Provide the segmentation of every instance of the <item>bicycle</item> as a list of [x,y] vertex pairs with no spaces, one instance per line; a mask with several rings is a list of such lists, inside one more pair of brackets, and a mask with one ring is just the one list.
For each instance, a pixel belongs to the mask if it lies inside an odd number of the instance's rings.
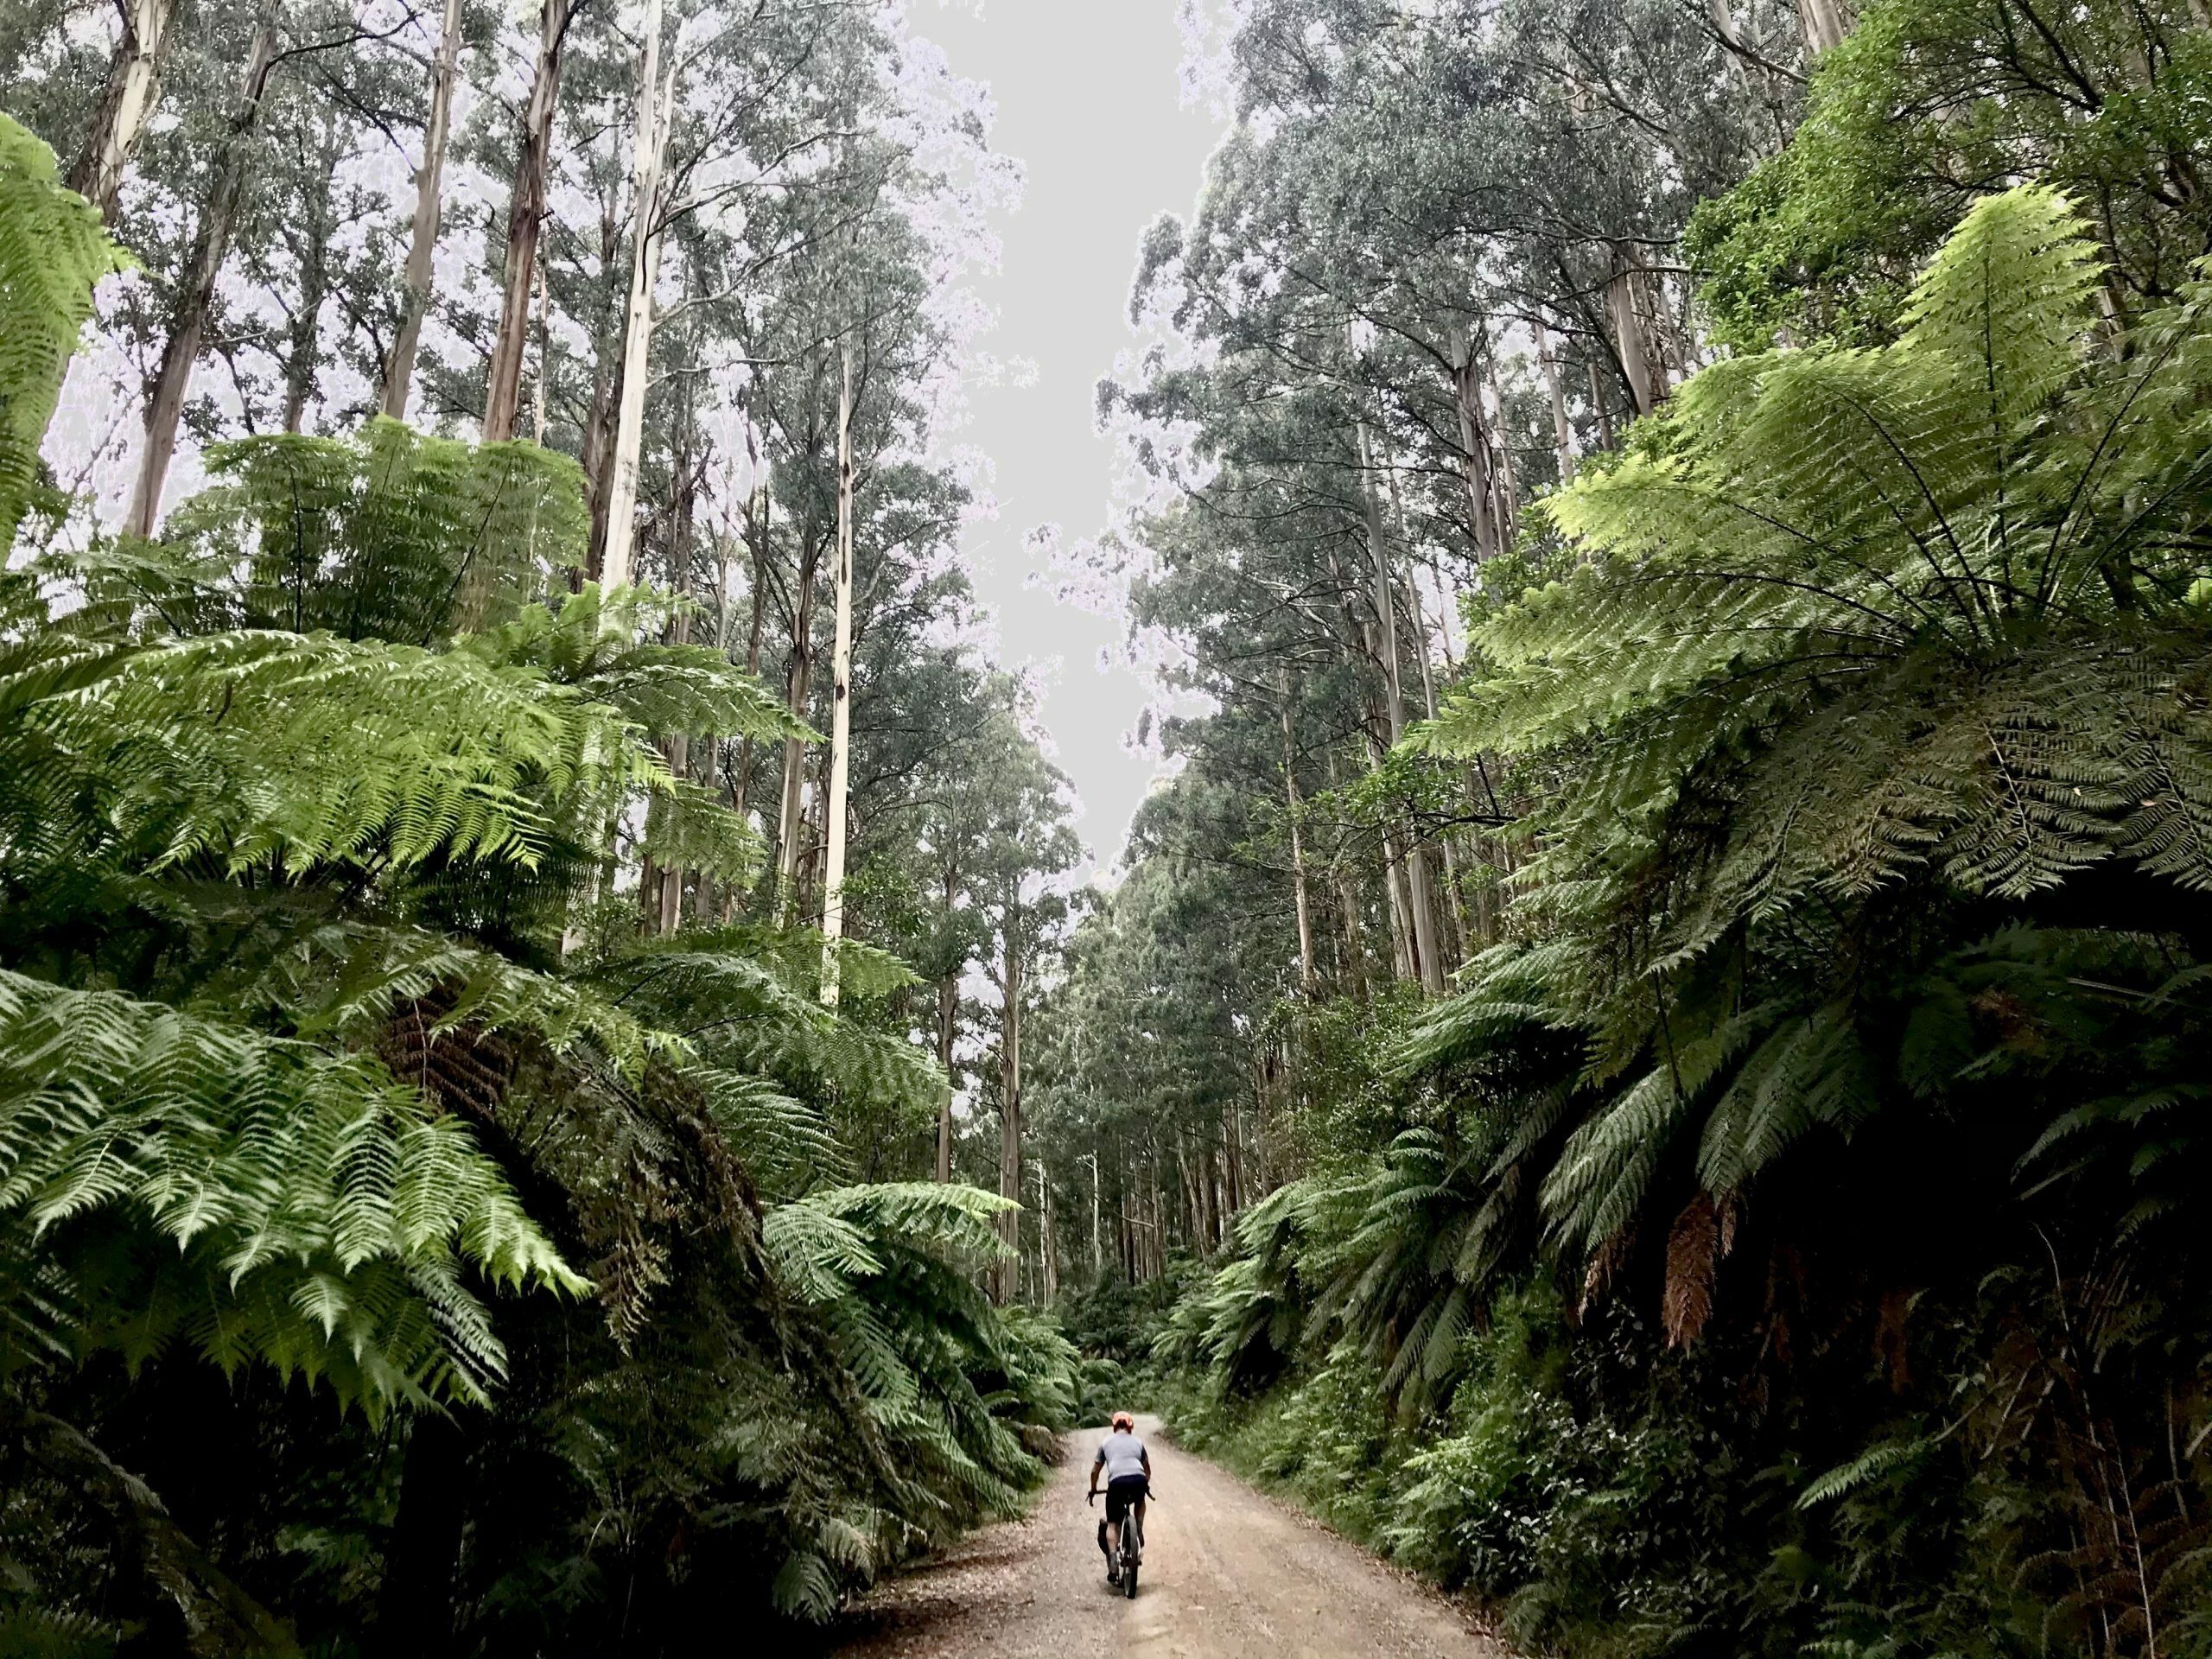
[[[1119,1573],[1117,1587],[1133,1600],[1136,1594],[1138,1568],[1141,1565],[1143,1540],[1135,1507],[1131,1506],[1120,1529]],[[1104,1552],[1107,1522],[1102,1519],[1099,1523],[1101,1549]],[[1152,1501],[1156,1495],[1147,1487],[1145,1496],[1147,1503]]]
[[1122,1587],[1128,1599],[1136,1598],[1138,1571],[1141,1558],[1142,1537],[1136,1510],[1132,1507],[1121,1529],[1121,1572]]

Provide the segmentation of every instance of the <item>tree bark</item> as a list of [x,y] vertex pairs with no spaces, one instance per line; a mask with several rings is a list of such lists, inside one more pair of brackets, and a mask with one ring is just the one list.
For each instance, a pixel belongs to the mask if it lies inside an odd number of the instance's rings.
[[[1540,366],[1545,381],[1552,413],[1560,474],[1562,483],[1572,481],[1575,475],[1577,459],[1573,431],[1567,410],[1560,374],[1549,334],[1540,322],[1533,325]],[[1716,4],[1723,4],[1725,0],[1716,0]]]
[[1592,397],[1593,413],[1598,425],[1599,442],[1608,452],[1616,447],[1616,435],[1605,391],[1602,372],[1596,356],[1591,355],[1586,364]]
[[852,374],[849,351],[842,353],[838,435],[838,522],[834,578],[835,607],[830,770],[825,823],[827,850],[824,874],[823,1001],[834,1008],[840,995],[836,949],[843,931],[843,882],[845,871],[849,765],[852,653],[854,463],[851,452]]
[[327,128],[321,156],[323,187],[317,200],[308,206],[309,222],[301,229],[303,240],[300,257],[300,285],[288,327],[284,363],[285,399],[281,416],[282,430],[291,435],[302,431],[306,408],[314,393],[321,364],[320,321],[329,291],[328,251],[335,224],[329,207],[330,188],[341,148],[340,134]]
[[125,530],[142,537],[151,537],[160,516],[161,499],[191,378],[220,273],[228,254],[245,190],[250,141],[257,122],[276,58],[276,31],[273,22],[264,20],[254,33],[241,94],[215,162],[213,186],[200,219],[187,287],[181,292],[149,397],[145,443]]
[[[1366,996],[1363,940],[1359,923],[1359,905],[1356,887],[1344,863],[1340,844],[1332,861],[1332,874],[1344,940],[1344,992],[1362,1001]],[[1332,745],[1325,747],[1330,791],[1333,794],[1340,784],[1335,747]]]
[[957,972],[946,974],[938,983],[938,1054],[946,1078],[945,1093],[939,1104],[937,1129],[936,1179],[941,1184],[950,1183],[954,1127],[951,1084],[958,1003],[959,977]]
[[[811,651],[811,621],[815,602],[817,550],[811,523],[804,524],[796,581],[791,654],[787,669],[787,706],[795,718],[804,721],[810,692]],[[787,920],[793,916],[798,872],[800,812],[804,756],[802,741],[793,735],[785,739],[779,830],[779,874],[784,889],[779,903]]]
[[[1392,575],[1378,501],[1372,485],[1370,447],[1363,422],[1357,430],[1380,636],[1380,662],[1383,667],[1391,746],[1395,748],[1403,739],[1404,716]],[[1404,856],[1417,974],[1430,995],[1441,995],[1443,984],[1425,855],[1416,836],[1409,838]]]
[[159,72],[174,10],[173,0],[120,0],[122,30],[82,149],[65,181],[99,212],[104,222],[112,226],[118,214],[121,186],[137,142],[159,98]]
[[612,461],[601,582],[609,588],[631,582],[643,433],[643,409],[648,386],[654,299],[662,244],[658,225],[663,157],[673,105],[677,65],[671,64],[665,87],[658,80],[658,48],[663,14],[662,0],[647,0],[633,143],[632,201],[633,224],[630,281],[625,312],[618,420]]
[[381,412],[394,420],[405,420],[412,379],[435,275],[435,252],[441,224],[442,171],[448,146],[454,88],[461,43],[461,0],[444,0],[440,37],[433,63],[423,162],[416,175],[417,195],[406,267],[401,323],[384,368]]
[[1048,1308],[1058,1301],[1058,1274],[1048,1168],[1041,1157],[1038,1166],[1039,1244],[1039,1262],[1043,1302]]
[[543,255],[536,259],[537,331],[537,371],[533,381],[533,442],[543,448],[547,426],[547,383],[550,359],[550,296]]
[[1653,365],[1651,344],[1641,301],[1639,275],[1626,250],[1617,246],[1613,251],[1613,270],[1605,290],[1608,315],[1613,327],[1616,346],[1637,416],[1648,416],[1656,408],[1662,391]]
[[1287,669],[1282,671],[1281,716],[1283,744],[1283,762],[1294,879],[1295,912],[1300,950],[1301,993],[1310,1003],[1315,990],[1315,970],[1306,873],[1300,817],[1300,806],[1292,740],[1289,678]]
[[[1009,901],[1004,919],[1001,1038],[1000,1056],[1001,1133],[1000,1194],[1018,1203],[1020,1198],[1022,1111],[1020,1053],[1022,977],[1021,907],[1018,893]],[[1000,1266],[1001,1300],[1011,1300],[1018,1282],[1019,1210],[1008,1210],[999,1219],[1001,1236],[1016,1254]]]
[[611,456],[614,442],[613,423],[621,391],[620,354],[610,364],[604,338],[595,356],[592,391],[581,437],[580,467],[584,477],[588,521],[583,577],[595,582],[601,581],[610,502]]
[[1808,55],[1817,55],[1840,43],[1855,21],[1852,10],[1841,0],[1798,0],[1798,10]]
[[516,171],[512,191],[503,270],[503,302],[488,366],[486,404],[481,435],[485,442],[507,442],[513,436],[529,320],[531,291],[543,223],[547,215],[551,152],[565,39],[581,0],[543,0],[531,92],[524,111]]
[[1479,557],[1487,559],[1499,551],[1503,542],[1494,517],[1491,452],[1479,398],[1479,381],[1471,340],[1464,332],[1455,331],[1450,343],[1455,408],[1464,456],[1464,470],[1474,537]]
[[[745,509],[745,540],[751,556],[750,616],[746,666],[748,675],[758,676],[765,621],[765,585],[769,497],[764,486],[748,494]],[[741,740],[738,768],[732,787],[732,808],[742,816],[747,813],[753,760],[753,740],[749,734]]]

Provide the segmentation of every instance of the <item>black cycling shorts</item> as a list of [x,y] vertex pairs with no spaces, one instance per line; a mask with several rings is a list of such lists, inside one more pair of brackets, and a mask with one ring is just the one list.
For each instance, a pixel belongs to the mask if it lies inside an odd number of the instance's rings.
[[1148,1497],[1148,1478],[1142,1475],[1117,1477],[1109,1482],[1106,1491],[1107,1504],[1107,1518],[1109,1523],[1120,1524],[1134,1503]]

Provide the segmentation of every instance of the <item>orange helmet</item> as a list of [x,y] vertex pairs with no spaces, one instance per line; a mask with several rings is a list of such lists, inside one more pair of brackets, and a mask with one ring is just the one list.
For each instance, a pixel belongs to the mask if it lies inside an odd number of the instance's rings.
[[1116,1410],[1112,1414],[1110,1421],[1111,1428],[1117,1430],[1128,1428],[1133,1431],[1135,1427],[1135,1418],[1133,1414],[1126,1410]]

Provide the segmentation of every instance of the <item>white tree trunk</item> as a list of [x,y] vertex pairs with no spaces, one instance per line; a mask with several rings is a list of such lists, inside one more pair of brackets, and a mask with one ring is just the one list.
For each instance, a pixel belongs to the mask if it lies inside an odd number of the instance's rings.
[[442,170],[448,145],[454,89],[461,42],[461,0],[445,0],[440,38],[433,64],[429,105],[423,138],[423,161],[416,175],[417,197],[405,275],[403,320],[385,369],[381,412],[394,420],[405,420],[423,321],[433,286],[435,248],[441,224]]
[[1533,325],[1540,366],[1545,381],[1553,417],[1560,473],[1562,483],[1573,480],[1579,454],[1558,365],[1548,333],[1539,321]]
[[1301,994],[1311,1002],[1315,990],[1315,963],[1310,916],[1307,878],[1300,822],[1300,800],[1295,772],[1288,672],[1285,669],[1281,677],[1281,716],[1283,746],[1283,762],[1294,879],[1295,912],[1300,951]]
[[543,223],[549,213],[548,194],[563,47],[576,0],[542,0],[539,40],[529,99],[524,108],[506,233],[502,309],[490,357],[481,437],[486,443],[512,440],[518,410],[521,371],[527,343],[531,293]]
[[1840,0],[1798,0],[1798,10],[1808,54],[1816,55],[1837,45],[1845,38],[1855,20],[1849,7]]
[[632,194],[633,225],[630,284],[626,310],[620,373],[620,395],[607,502],[606,543],[601,568],[602,588],[612,588],[631,582],[645,395],[648,385],[653,303],[662,242],[658,226],[663,156],[674,98],[676,66],[672,64],[664,90],[658,80],[658,45],[663,11],[662,0],[648,0],[634,132]]
[[188,286],[181,293],[149,402],[146,436],[125,531],[143,537],[151,537],[160,518],[161,499],[203,332],[235,229],[245,182],[247,152],[275,61],[276,38],[274,22],[264,21],[254,35],[240,100],[216,160],[211,194],[200,219]]
[[117,215],[121,187],[130,159],[160,95],[158,72],[174,9],[173,0],[125,0],[122,7],[123,29],[84,147],[67,181],[111,226]]
[[827,842],[823,927],[824,944],[821,990],[824,1003],[836,1007],[840,990],[837,947],[843,931],[842,884],[845,872],[849,760],[850,688],[852,659],[854,465],[851,450],[852,372],[849,350],[842,354],[838,428],[838,522],[834,575],[836,611],[834,626],[831,753],[826,824]]
[[1616,346],[1634,404],[1635,415],[1649,416],[1656,407],[1660,390],[1653,371],[1651,347],[1640,295],[1637,272],[1626,250],[1615,249],[1613,272],[1608,283],[1606,296],[1609,316],[1613,325]]
[[544,446],[547,421],[547,378],[550,352],[550,297],[543,263],[541,257],[537,262],[537,278],[538,371],[533,385],[533,442],[541,448]]
[[[1002,1197],[1020,1201],[1022,1115],[1020,1045],[1022,977],[1020,904],[1017,896],[1006,910],[1002,979],[1003,1005],[1001,1043],[1001,1133],[1000,1192]],[[1019,1209],[1007,1211],[998,1219],[1001,1237],[1014,1254],[1000,1266],[1000,1300],[1014,1300],[1019,1284]]]

